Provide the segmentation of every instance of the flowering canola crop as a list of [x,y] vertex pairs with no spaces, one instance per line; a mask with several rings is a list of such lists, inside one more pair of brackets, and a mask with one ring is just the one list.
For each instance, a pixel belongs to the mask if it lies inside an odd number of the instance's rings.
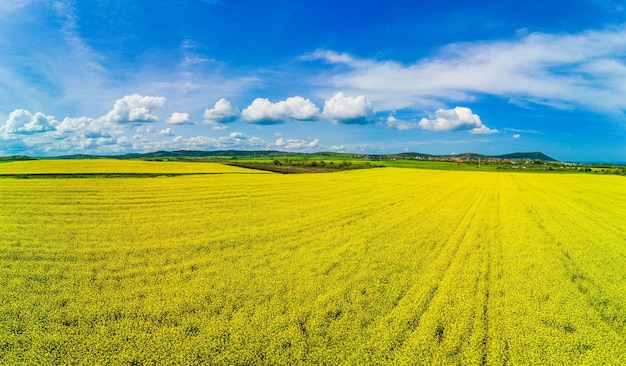
[[[221,172],[227,173],[162,177],[22,179],[0,178],[0,364],[346,364],[432,364],[499,365],[626,364],[626,182],[623,177],[611,176],[436,171],[389,168],[302,175],[251,174],[245,169],[193,162],[188,168],[172,163],[133,162],[133,172]],[[19,167],[0,164],[0,174],[45,171],[45,162],[21,162]],[[100,161],[99,171],[115,172],[118,161]],[[84,161],[71,172],[84,172],[90,164]]]

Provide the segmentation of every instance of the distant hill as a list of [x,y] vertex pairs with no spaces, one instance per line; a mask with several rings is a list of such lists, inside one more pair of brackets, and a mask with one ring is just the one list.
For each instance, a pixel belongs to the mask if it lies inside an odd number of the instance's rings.
[[[437,155],[409,152],[394,154],[387,154],[383,155],[375,154],[359,154],[353,153],[331,152],[299,153],[274,150],[217,150],[213,151],[191,150],[177,150],[175,151],[159,151],[147,153],[131,153],[119,155],[96,155],[78,154],[59,156],[55,158],[60,159],[98,159],[105,158],[128,159],[187,159],[210,158],[222,158],[226,159],[241,158],[268,158],[291,157],[305,157],[313,159],[346,159],[357,156],[378,159],[392,158],[401,159],[405,159],[452,158],[477,160],[479,159],[486,160],[490,158],[496,158],[510,160],[557,161],[557,160],[540,152],[520,152],[494,156],[472,153],[466,153],[450,155]],[[10,157],[0,158],[0,161],[26,160],[34,158],[26,156],[12,156]]]
[[19,155],[15,155],[13,156],[0,157],[0,162],[18,161],[29,160],[33,160],[35,159],[28,156]]
[[120,155],[92,155],[78,154],[59,156],[55,158],[62,159],[97,159],[104,158],[127,159],[161,159],[170,158],[174,159],[195,158],[264,158],[289,157],[297,157],[304,156],[313,158],[346,159],[355,156],[351,153],[331,152],[301,153],[293,152],[287,152],[275,150],[216,150],[212,151],[190,150],[177,150],[175,151],[160,151],[145,153],[131,153]]
[[496,158],[508,160],[525,160],[556,161],[558,161],[540,152],[522,152],[500,155],[486,155],[474,153],[466,153],[450,155],[436,155],[416,153],[408,153],[391,154],[391,156],[407,159],[424,158],[454,158],[465,159],[478,160],[479,158],[485,160],[491,158]]
[[518,152],[520,153],[515,153],[496,156],[492,156],[495,158],[507,159],[512,160],[524,160],[528,159],[532,160],[551,161],[558,161],[540,152]]
[[80,154],[60,156],[58,158],[68,159],[81,158],[107,158],[130,159],[163,158],[178,158],[211,157],[260,157],[282,155],[287,154],[283,152],[272,150],[253,151],[237,150],[221,150],[211,151],[189,150],[178,150],[174,151],[160,151],[145,153],[131,153],[120,155],[108,156],[102,155],[88,155]]

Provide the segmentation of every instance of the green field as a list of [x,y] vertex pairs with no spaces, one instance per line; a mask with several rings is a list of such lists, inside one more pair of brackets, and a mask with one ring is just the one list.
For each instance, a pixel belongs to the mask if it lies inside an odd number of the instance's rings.
[[[327,174],[274,174],[211,163],[180,163],[104,160],[39,161],[0,163],[0,175],[99,173],[103,176],[45,179],[32,175],[27,180],[9,176],[0,179],[0,365],[40,365],[265,364],[550,365],[626,365],[626,181],[621,176],[584,174],[549,174],[431,170],[394,168],[350,170]],[[198,173],[193,175],[111,177],[110,173]]]

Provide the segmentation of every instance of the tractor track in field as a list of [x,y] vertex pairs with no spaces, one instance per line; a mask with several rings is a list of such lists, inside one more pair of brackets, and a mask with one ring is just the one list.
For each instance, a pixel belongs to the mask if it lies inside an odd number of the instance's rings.
[[[480,194],[476,195],[461,219],[460,222],[466,222],[468,225],[459,226],[451,236],[452,237],[458,233],[458,238],[453,239],[455,243],[453,247],[448,251],[444,250],[445,246],[438,252],[432,262],[437,262],[444,253],[450,253],[447,261],[438,272],[440,273],[431,286],[424,301],[420,307],[420,312],[412,321],[414,325],[412,328],[415,329],[419,327],[422,317],[428,310],[432,302],[439,292],[440,286],[448,274],[454,262],[458,260],[458,256],[459,252],[468,232],[467,227],[471,226],[474,221],[486,190],[482,190]],[[443,340],[444,334],[438,335]],[[486,340],[484,345],[486,353]]]
[[[529,215],[534,223],[544,234],[548,240],[547,241],[555,244],[559,251],[559,259],[570,277],[571,282],[575,285],[576,290],[595,311],[598,315],[599,319],[608,327],[618,334],[623,334],[624,330],[624,319],[614,314],[622,314],[624,310],[615,305],[608,299],[602,296],[603,291],[597,283],[586,273],[583,270],[563,247],[562,243],[546,226],[542,218],[535,214]],[[533,206],[526,205],[529,212],[534,210]]]

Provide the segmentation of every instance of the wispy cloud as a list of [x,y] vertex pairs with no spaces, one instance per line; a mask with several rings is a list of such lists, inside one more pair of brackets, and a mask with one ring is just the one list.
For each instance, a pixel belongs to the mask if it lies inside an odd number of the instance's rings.
[[8,16],[0,22],[0,44],[13,52],[3,52],[0,68],[1,89],[0,96],[4,103],[15,108],[41,109],[51,106],[71,111],[77,111],[101,106],[101,101],[115,93],[109,82],[111,76],[102,62],[105,58],[90,47],[81,36],[77,24],[78,19],[69,1],[23,1],[16,4],[20,7],[12,7],[10,12],[1,12]]
[[41,2],[45,0],[2,0],[0,3],[0,19],[4,15],[9,15],[9,13],[16,10],[27,6],[32,3]]
[[214,62],[215,60],[206,57],[199,54],[194,50],[201,47],[199,43],[190,39],[185,39],[181,44],[180,49],[183,55],[183,61],[179,64],[183,68],[188,68],[195,65],[202,64],[209,62]]
[[406,131],[420,128],[419,122],[415,121],[416,120],[409,121],[398,119],[392,114],[387,117],[386,120],[388,127],[401,131]]
[[507,41],[456,43],[443,48],[432,56],[407,65],[390,60],[360,59],[354,56],[326,50],[318,51],[305,56],[304,60],[321,60],[327,63],[344,66],[347,70],[334,68],[315,78],[315,83],[325,88],[343,89],[347,92],[365,95],[381,109],[386,110],[432,106],[433,102],[468,101],[483,93],[506,98],[521,98],[529,102],[560,108],[576,107],[607,112],[617,112],[626,110],[626,100],[622,97],[626,91],[626,66],[624,62],[626,51],[626,28],[613,28],[600,31],[589,31],[577,34],[551,34],[533,33],[517,40]]
[[543,133],[543,132],[536,130],[517,129],[515,128],[504,128],[503,130],[505,131],[517,133],[533,134],[538,135],[542,135]]

